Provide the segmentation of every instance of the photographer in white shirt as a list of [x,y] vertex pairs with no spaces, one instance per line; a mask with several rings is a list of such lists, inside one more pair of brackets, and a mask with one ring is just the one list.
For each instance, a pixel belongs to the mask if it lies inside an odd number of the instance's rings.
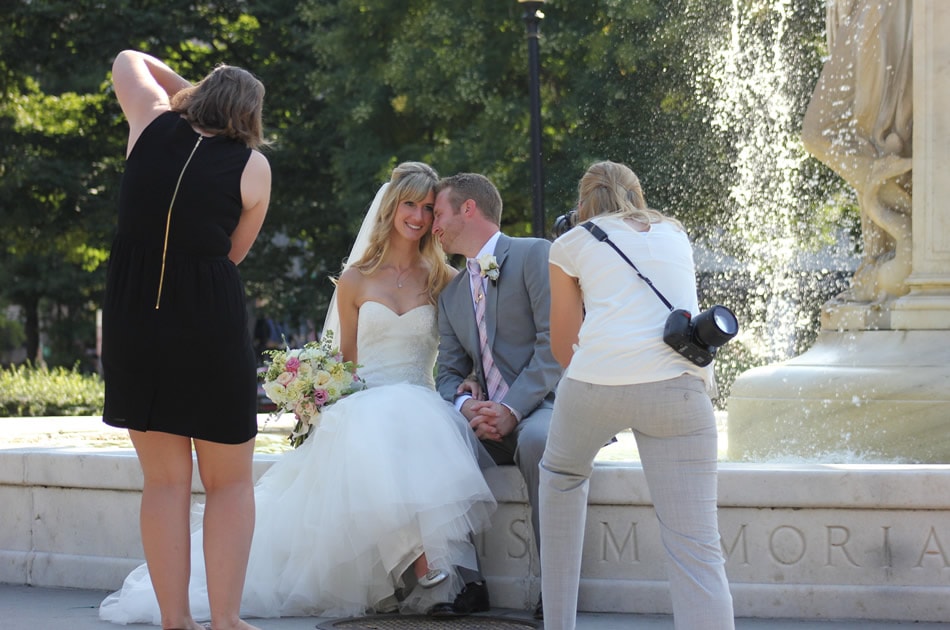
[[[669,556],[669,576],[676,629],[734,629],[732,600],[724,568],[717,517],[717,435],[713,407],[706,388],[712,387],[712,368],[695,365],[664,342],[664,326],[671,310],[617,252],[579,225],[556,240],[550,250],[552,351],[566,371],[557,391],[549,438],[540,464],[541,572],[546,630],[574,629],[575,625],[589,479],[597,451],[618,432],[632,428],[659,522],[662,542]],[[593,221],[675,307],[698,313],[692,249],[679,222],[647,207],[636,175],[624,165],[607,161],[592,164],[579,183],[578,222]]]

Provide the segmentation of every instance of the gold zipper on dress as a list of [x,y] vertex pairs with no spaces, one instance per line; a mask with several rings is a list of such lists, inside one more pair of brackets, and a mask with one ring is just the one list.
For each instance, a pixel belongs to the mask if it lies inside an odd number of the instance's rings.
[[159,310],[165,272],[166,259],[172,209],[186,168],[189,164],[203,137],[199,135],[198,139],[187,159],[180,173],[169,207],[166,222],[161,264],[160,276],[155,307],[155,310]]

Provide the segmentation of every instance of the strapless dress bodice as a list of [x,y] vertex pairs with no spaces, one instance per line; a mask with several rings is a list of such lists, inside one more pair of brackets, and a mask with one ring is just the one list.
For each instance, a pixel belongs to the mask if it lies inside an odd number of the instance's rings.
[[357,343],[359,350],[358,361],[361,366],[358,372],[369,387],[400,383],[409,383],[434,389],[433,369],[438,348],[438,331],[436,310],[433,305],[425,304],[399,314],[380,302],[366,301],[359,308]]

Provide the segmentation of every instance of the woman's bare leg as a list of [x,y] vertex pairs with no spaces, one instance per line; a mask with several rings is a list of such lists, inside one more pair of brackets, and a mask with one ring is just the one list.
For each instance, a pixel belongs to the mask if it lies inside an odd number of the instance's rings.
[[427,561],[425,554],[421,554],[414,562],[414,570],[416,578],[420,578],[426,575],[429,569]]
[[254,438],[242,444],[232,445],[195,440],[200,475],[207,495],[204,517],[204,534],[203,543],[213,630],[249,629],[254,627],[239,619],[240,605],[246,574],[248,558],[254,528],[255,514],[252,471]]
[[190,562],[190,519],[192,468],[191,440],[187,437],[154,431],[144,432],[129,430],[130,437],[136,450],[144,475],[144,482],[140,515],[141,537],[151,580],[159,605],[163,627],[196,630],[202,628],[191,618],[189,596]]

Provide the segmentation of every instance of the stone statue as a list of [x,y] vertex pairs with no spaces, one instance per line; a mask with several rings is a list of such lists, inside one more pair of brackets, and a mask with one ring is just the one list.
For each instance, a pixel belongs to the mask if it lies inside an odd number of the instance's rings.
[[861,216],[863,247],[863,260],[852,281],[851,288],[837,299],[844,301],[867,302],[882,301],[906,294],[912,259],[911,205],[912,133],[912,0],[827,0],[827,35],[830,55],[823,68],[803,121],[803,141],[806,149],[838,174],[856,190]]
[[864,259],[849,290],[823,306],[821,328],[813,346],[799,356],[744,372],[732,383],[728,405],[729,459],[753,459],[763,456],[825,457],[825,461],[875,461],[946,464],[950,461],[950,388],[950,203],[950,45],[950,0],[842,0],[828,4],[830,56],[824,67],[803,124],[806,147],[856,189],[864,228]]

